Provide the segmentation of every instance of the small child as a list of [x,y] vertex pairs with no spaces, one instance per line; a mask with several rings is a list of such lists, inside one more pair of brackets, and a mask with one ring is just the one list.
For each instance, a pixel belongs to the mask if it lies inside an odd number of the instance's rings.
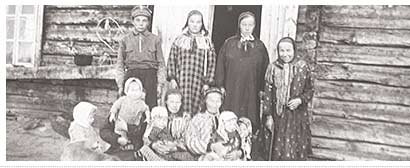
[[[74,107],[73,111],[73,115],[74,121],[70,125],[69,129],[68,129],[70,140],[69,144],[65,148],[63,153],[60,159],[63,160],[81,160],[81,158],[85,159],[89,159],[93,155],[106,155],[102,154],[110,147],[110,145],[102,140],[95,129],[91,126],[94,121],[94,117],[97,109],[97,107],[87,102],[80,102]],[[82,155],[79,156],[74,153],[77,151],[89,151],[87,152],[82,152]]]
[[145,94],[143,91],[143,86],[140,80],[136,78],[129,78],[126,82],[124,92],[125,92],[125,96],[120,97],[113,105],[110,112],[109,121],[115,123],[114,132],[120,136],[118,142],[125,144],[129,142],[129,139],[127,135],[128,129],[127,124],[139,125],[143,123],[140,123],[144,116],[148,118],[149,114],[149,107],[145,103]]
[[251,155],[252,137],[252,125],[251,121],[247,118],[246,117],[242,117],[238,119],[239,133],[242,141],[241,142],[242,146],[241,146],[244,156],[243,160],[250,161],[251,159]]
[[220,114],[219,123],[216,136],[211,143],[210,148],[211,148],[211,152],[203,156],[200,160],[218,160],[222,161],[227,160],[233,161],[234,160],[238,160],[243,157],[242,145],[242,141],[238,129],[238,123],[237,125],[238,120],[237,116],[232,112],[228,111],[225,111]]
[[149,126],[147,128],[145,135],[148,139],[148,144],[150,144],[150,142],[155,142],[159,140],[172,140],[172,137],[167,129],[168,117],[168,112],[166,108],[164,107],[158,106],[153,108],[151,114],[151,118]]

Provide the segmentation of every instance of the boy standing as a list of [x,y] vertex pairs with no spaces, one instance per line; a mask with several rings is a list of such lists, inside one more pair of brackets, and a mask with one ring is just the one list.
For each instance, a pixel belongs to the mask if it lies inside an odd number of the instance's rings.
[[124,89],[124,81],[131,77],[135,77],[140,79],[145,87],[146,95],[146,103],[151,108],[157,105],[157,95],[165,80],[165,68],[164,59],[161,46],[161,39],[147,30],[152,16],[151,10],[145,6],[135,6],[131,12],[131,16],[134,27],[133,31],[128,34],[119,41],[119,48],[117,62],[117,75],[116,80],[119,90],[119,95],[122,96]]

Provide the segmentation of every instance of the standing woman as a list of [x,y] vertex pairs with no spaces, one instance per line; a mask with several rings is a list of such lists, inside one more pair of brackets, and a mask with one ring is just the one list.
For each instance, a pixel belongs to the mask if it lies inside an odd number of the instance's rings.
[[191,114],[199,111],[199,107],[201,99],[201,89],[205,88],[210,84],[214,82],[214,78],[216,62],[216,55],[214,47],[204,24],[202,13],[194,9],[193,11],[189,12],[186,23],[183,29],[183,34],[177,37],[171,47],[167,68],[167,78],[171,83],[171,87],[175,88],[179,87],[183,96],[183,102],[182,109],[184,113]]
[[305,61],[296,58],[296,48],[294,40],[289,37],[284,37],[278,43],[278,59],[269,66],[270,68],[267,72],[266,79],[264,112],[267,117],[266,126],[271,129],[273,124],[274,133],[273,146],[271,149],[273,154],[271,160],[306,160],[309,154],[311,154],[311,146],[310,142],[311,134],[309,124],[309,117],[307,109],[308,103],[311,99],[313,95],[313,85],[309,68]]
[[216,81],[217,85],[226,88],[226,98],[224,104],[224,110],[234,111],[238,117],[246,117],[250,119],[255,132],[260,127],[259,114],[259,100],[258,93],[263,90],[264,76],[269,59],[266,47],[261,40],[255,38],[252,34],[255,27],[255,15],[250,12],[245,12],[240,14],[238,21],[239,28],[237,35],[234,36],[227,39],[222,47],[218,56],[216,72]]
[[133,8],[131,12],[132,22],[134,26],[133,30],[119,41],[119,46],[117,62],[117,75],[116,79],[119,90],[119,96],[123,95],[124,89],[124,81],[131,77],[135,77],[141,80],[146,92],[146,103],[151,108],[157,105],[157,91],[165,81],[165,65],[161,47],[161,39],[147,30],[149,25],[152,13],[149,8],[141,5]]

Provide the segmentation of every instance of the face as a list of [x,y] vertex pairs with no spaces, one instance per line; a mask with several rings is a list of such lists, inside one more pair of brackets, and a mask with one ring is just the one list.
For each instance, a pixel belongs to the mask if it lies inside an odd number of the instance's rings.
[[127,95],[132,96],[138,96],[142,94],[141,88],[140,85],[139,85],[135,82],[131,82],[129,85]]
[[168,117],[166,113],[167,112],[163,113],[159,115],[155,116],[152,118],[155,126],[161,129],[165,128],[167,126],[168,118]]
[[255,26],[255,19],[252,17],[247,17],[243,19],[242,19],[240,23],[240,28],[241,34],[245,35],[247,36],[252,34]]
[[207,111],[213,114],[214,114],[218,113],[220,108],[222,104],[222,96],[218,93],[209,93],[207,96],[206,101],[206,105]]
[[225,130],[228,132],[232,132],[236,130],[237,126],[237,119],[235,118],[233,118],[226,121],[222,121],[224,122]]
[[247,127],[244,123],[241,123],[238,125],[241,133],[241,137],[247,137],[249,134]]
[[293,45],[291,43],[287,42],[281,42],[279,45],[279,55],[282,60],[286,63],[288,63],[292,61],[294,57],[294,52]]
[[202,19],[201,15],[195,14],[191,16],[190,16],[188,20],[188,27],[189,31],[193,34],[196,34],[200,32],[201,31],[202,23]]
[[170,94],[172,95],[168,95],[166,103],[167,107],[170,112],[174,114],[178,112],[180,109],[182,103],[181,99],[181,95],[177,94]]
[[88,121],[90,125],[92,125],[94,121],[94,117],[96,113],[96,110],[95,109],[91,112],[90,113],[88,116],[87,121]]
[[136,31],[141,32],[142,32],[146,31],[149,23],[149,18],[145,16],[137,16],[133,19],[133,23],[135,27]]

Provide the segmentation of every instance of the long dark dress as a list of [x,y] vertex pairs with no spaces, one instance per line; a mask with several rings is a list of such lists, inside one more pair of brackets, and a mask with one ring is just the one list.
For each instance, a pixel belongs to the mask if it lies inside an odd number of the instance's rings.
[[259,101],[258,92],[263,90],[264,82],[264,74],[269,63],[269,57],[265,46],[261,40],[256,39],[252,42],[253,47],[247,47],[246,52],[244,47],[240,47],[240,36],[234,36],[227,39],[221,49],[217,59],[216,78],[217,85],[226,88],[226,96],[224,102],[223,109],[233,111],[239,117],[247,117],[252,121],[253,131],[258,129],[260,124],[259,113]]
[[287,107],[278,110],[279,106],[278,107],[280,97],[277,91],[280,86],[285,79],[283,78],[284,68],[278,62],[274,62],[272,66],[273,69],[272,74],[274,79],[273,83],[266,83],[265,90],[264,113],[268,115],[272,115],[274,120],[274,141],[272,149],[272,160],[306,160],[309,154],[311,154],[311,146],[310,142],[311,136],[309,121],[309,116],[307,108],[310,101],[313,95],[313,85],[311,77],[311,73],[306,62],[302,60],[299,60],[292,63],[293,67],[290,72],[291,76],[290,81],[290,87],[289,100],[299,98],[303,101],[295,110],[291,110]]

